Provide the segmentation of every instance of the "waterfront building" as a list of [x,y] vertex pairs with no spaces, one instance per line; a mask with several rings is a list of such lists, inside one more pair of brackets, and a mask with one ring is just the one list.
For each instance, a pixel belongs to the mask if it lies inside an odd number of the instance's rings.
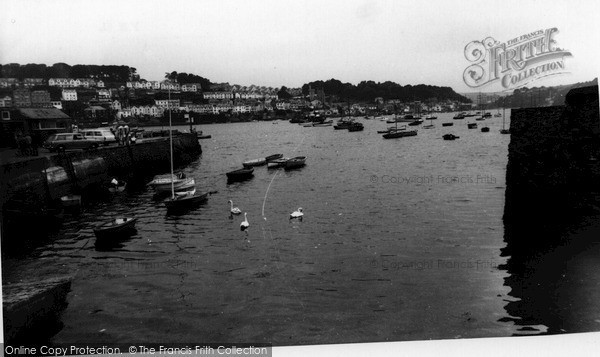
[[24,89],[15,89],[13,92],[13,103],[15,107],[20,107],[24,108],[31,107],[31,93],[29,89],[22,88]]
[[74,89],[63,89],[62,92],[62,100],[67,101],[77,101],[78,99],[78,95],[76,90]]
[[179,83],[167,80],[166,80],[160,83],[160,89],[165,90],[170,90],[179,91],[180,89],[180,85]]
[[111,103],[111,108],[117,111],[120,111],[122,108],[121,102],[117,100],[113,100]]
[[0,88],[9,88],[17,86],[19,82],[17,78],[0,78]]
[[69,87],[69,79],[65,78],[50,78],[48,82],[48,85],[51,86],[55,86],[63,88],[65,88]]
[[3,96],[5,97],[0,97],[0,107],[4,107],[4,108],[13,106],[13,102],[12,97],[8,96]]
[[206,99],[211,100],[209,99],[218,100],[229,100],[234,99],[234,95],[233,92],[227,92],[219,91],[217,92],[204,92],[203,94],[203,98]]
[[171,109],[175,108],[179,108],[180,104],[180,100],[178,99],[172,99],[170,100],[166,99],[162,99],[160,100],[155,100],[155,105],[160,108],[165,109],[171,108]]
[[103,122],[107,122],[111,119],[109,116],[109,111],[105,108],[96,105],[92,105],[84,109],[84,118],[89,122],[95,122],[99,123]]
[[285,102],[281,101],[276,103],[276,109],[279,110],[288,110],[292,107],[291,106],[289,102]]
[[159,117],[163,115],[164,109],[155,105],[153,106],[134,106],[130,108],[126,108],[121,111],[121,116],[148,116]]
[[200,91],[201,87],[199,83],[187,83],[189,84],[185,84],[181,85],[181,91],[186,92],[196,92]]
[[51,102],[50,93],[46,90],[36,90],[31,92],[31,107],[38,108],[51,108],[52,106]]
[[125,118],[130,117],[132,116],[131,109],[129,108],[123,108],[117,112],[117,117],[120,118]]
[[1,114],[0,137],[0,144],[10,146],[15,145],[14,141],[15,133],[29,133],[38,145],[46,138],[53,133],[66,131],[70,126],[72,122],[71,118],[66,114],[59,110],[54,108],[24,108],[22,109],[14,109],[0,110]]
[[42,78],[25,78],[22,83],[24,87],[29,88],[36,86],[46,85],[45,84],[45,80]]
[[237,104],[233,106],[233,112],[236,113],[248,113],[252,111],[252,107],[248,105],[244,104]]
[[99,89],[98,92],[98,100],[101,101],[110,101],[111,97],[111,93],[110,90],[106,89]]

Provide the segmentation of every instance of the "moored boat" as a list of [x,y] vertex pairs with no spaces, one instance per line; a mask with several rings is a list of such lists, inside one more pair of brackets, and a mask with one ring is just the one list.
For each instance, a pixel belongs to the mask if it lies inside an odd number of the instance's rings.
[[229,182],[230,181],[239,181],[248,179],[253,177],[253,173],[254,169],[250,168],[243,168],[241,169],[236,170],[226,173]]
[[468,129],[475,129],[477,128],[477,124],[475,123],[468,123]]
[[100,225],[94,229],[94,233],[98,239],[106,240],[107,239],[117,238],[125,236],[129,234],[135,233],[135,223],[137,222],[137,218],[124,217],[110,220]]
[[353,132],[360,131],[364,130],[364,126],[362,123],[354,122],[347,128],[349,132]]
[[413,121],[408,124],[410,126],[417,126],[422,124],[423,122],[423,120],[422,119],[418,119]]
[[249,160],[242,163],[243,167],[248,168],[256,166],[261,166],[266,164],[267,162],[266,158],[257,158],[259,159]]
[[306,157],[304,156],[300,156],[289,159],[285,163],[285,168],[286,170],[298,168],[305,166]]
[[446,134],[441,137],[445,140],[454,140],[459,138],[459,137],[453,134]]
[[388,139],[405,137],[412,136],[416,136],[417,134],[417,130],[403,131],[397,130],[399,131],[388,132],[390,133],[383,134],[383,138]]
[[314,123],[313,126],[316,127],[324,127],[331,126],[333,125],[333,121],[325,121],[321,123]]
[[274,160],[275,160],[279,159],[283,157],[283,154],[275,154],[265,157],[265,161],[268,163]]
[[453,118],[454,119],[464,119],[466,117],[465,113],[460,113],[456,114]]
[[195,186],[195,182],[194,178],[189,178],[179,175],[160,175],[160,177],[155,177],[148,185],[152,187],[157,193],[161,193],[170,192],[172,189],[176,191],[181,191],[188,190]]
[[196,189],[192,189],[194,190],[179,193],[175,193],[175,196],[169,198],[164,201],[167,210],[172,210],[179,209],[188,208],[196,204],[201,203],[206,201],[208,197],[208,192],[201,194],[197,194]]
[[490,130],[490,128],[488,127],[482,127],[481,130],[481,132],[489,132]]
[[442,123],[442,126],[449,127],[447,126],[452,126],[455,124],[451,122],[445,122],[447,123]]
[[280,158],[268,162],[267,164],[267,168],[269,169],[272,168],[276,168],[280,167],[285,166],[285,163],[291,158]]
[[354,119],[351,118],[347,119],[342,118],[334,125],[334,129],[337,130],[347,129],[353,122],[354,124]]

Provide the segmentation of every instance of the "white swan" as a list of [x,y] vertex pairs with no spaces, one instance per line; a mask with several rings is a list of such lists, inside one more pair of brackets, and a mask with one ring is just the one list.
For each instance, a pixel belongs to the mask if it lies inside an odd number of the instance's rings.
[[245,211],[244,214],[245,219],[240,225],[240,230],[242,231],[246,231],[247,228],[248,230],[249,224],[249,223],[247,219],[247,214]]
[[227,201],[229,202],[231,207],[230,210],[231,214],[238,215],[242,213],[242,212],[238,207],[234,207],[233,205],[233,201],[231,200]]
[[303,215],[303,210],[302,208],[298,208],[298,210],[291,213],[290,215],[290,219],[294,219],[297,218],[302,219]]

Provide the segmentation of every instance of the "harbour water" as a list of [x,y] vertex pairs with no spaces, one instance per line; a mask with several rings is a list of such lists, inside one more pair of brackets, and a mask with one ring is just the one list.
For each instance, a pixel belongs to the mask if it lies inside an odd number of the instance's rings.
[[[514,322],[534,308],[514,289],[522,280],[511,277],[506,267],[511,257],[502,256],[504,228],[502,220],[509,135],[501,135],[502,118],[490,118],[477,124],[491,127],[489,133],[466,129],[473,118],[452,121],[452,114],[440,114],[433,129],[418,128],[418,136],[387,140],[375,132],[391,125],[378,120],[363,120],[365,131],[351,132],[325,127],[307,128],[286,122],[260,122],[206,125],[196,127],[213,137],[202,141],[203,156],[182,171],[196,179],[198,190],[216,191],[203,206],[180,215],[168,215],[162,202],[154,200],[150,187],[118,194],[68,220],[50,241],[26,258],[3,260],[4,280],[69,273],[74,276],[66,310],[62,313],[62,328],[51,340],[56,343],[81,342],[267,342],[280,345],[390,341],[505,336],[546,333],[551,323],[529,318],[526,325]],[[225,173],[240,167],[243,161],[278,153],[307,157],[306,167],[290,171],[255,168],[254,179],[227,185]],[[138,217],[137,234],[112,249],[96,249],[93,228],[107,219],[121,215]],[[248,214],[249,234],[239,231],[243,216],[229,216],[229,200]],[[302,206],[305,219],[289,221],[289,213]],[[598,329],[592,321],[576,328],[580,331]],[[444,141],[441,137],[448,132],[460,136],[456,141]],[[455,122],[453,127],[441,127],[447,121]]]

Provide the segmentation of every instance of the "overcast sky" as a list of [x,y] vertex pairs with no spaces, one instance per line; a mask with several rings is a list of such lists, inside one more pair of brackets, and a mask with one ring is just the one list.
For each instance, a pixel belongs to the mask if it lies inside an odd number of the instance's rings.
[[463,72],[470,63],[464,58],[464,48],[469,42],[490,36],[501,42],[541,29],[556,27],[560,32],[554,37],[559,47],[569,50],[574,55],[564,61],[570,74],[539,81],[535,85],[555,85],[590,80],[598,76],[600,65],[600,7],[595,0],[560,0],[538,1],[531,0],[473,1],[370,1],[276,0],[238,1],[220,0],[124,1],[3,0],[0,4],[0,64],[15,63],[119,64],[135,67],[143,79],[160,81],[167,71],[194,73],[216,82],[228,82],[232,84],[298,87],[310,81],[334,78],[355,84],[363,80],[393,81],[403,85],[420,83],[452,87],[458,92],[475,92],[462,81]]

